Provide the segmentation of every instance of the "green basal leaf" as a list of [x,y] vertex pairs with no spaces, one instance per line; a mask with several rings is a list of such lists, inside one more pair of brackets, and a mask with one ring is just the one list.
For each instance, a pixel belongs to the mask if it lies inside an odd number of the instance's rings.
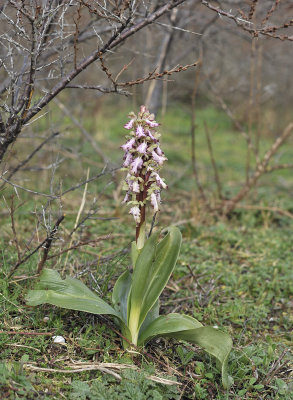
[[233,383],[233,379],[228,375],[227,371],[227,367],[228,357],[232,348],[232,340],[229,335],[217,329],[210,327],[203,327],[203,326],[196,329],[192,329],[175,332],[171,332],[164,336],[172,337],[180,340],[184,340],[191,343],[195,344],[201,347],[208,353],[212,355],[220,362],[221,368],[222,377],[222,381],[224,388],[229,388]]
[[151,323],[159,317],[159,298],[154,305],[148,313],[140,328],[139,334],[145,330]]
[[127,323],[127,317],[128,303],[130,288],[131,290],[132,278],[130,272],[127,270],[119,277],[114,286],[112,296],[112,302],[114,306],[114,307],[121,315],[126,325]]
[[46,303],[68,309],[88,312],[95,314],[104,314],[113,315],[123,322],[122,316],[109,305],[89,289],[80,281],[74,278],[66,277],[66,279],[62,280],[59,273],[56,271],[48,269],[44,269],[40,277],[39,288],[38,290],[30,290],[26,298],[27,304],[31,306],[35,306]]
[[137,245],[135,241],[134,240],[131,244],[131,259],[133,270],[135,267],[135,266],[139,253],[139,249],[138,251]]
[[139,236],[137,240],[137,248],[139,252],[144,246],[146,238],[146,222],[145,222],[141,225],[140,229]]
[[175,266],[180,249],[182,237],[179,229],[175,227],[170,227],[168,233],[162,241],[157,244],[159,232],[152,235],[147,241],[137,259],[135,269],[133,275],[133,281],[130,296],[130,309],[128,325],[132,335],[133,344],[137,344],[138,334],[140,328],[147,314],[154,305],[166,285]]
[[195,319],[189,316],[183,315],[176,313],[170,313],[172,314],[164,315],[160,316],[151,323],[144,329],[142,324],[138,340],[138,345],[142,345],[147,343],[148,341],[157,336],[162,336],[167,334],[171,334],[180,331],[193,329],[197,328],[202,327],[201,323]]

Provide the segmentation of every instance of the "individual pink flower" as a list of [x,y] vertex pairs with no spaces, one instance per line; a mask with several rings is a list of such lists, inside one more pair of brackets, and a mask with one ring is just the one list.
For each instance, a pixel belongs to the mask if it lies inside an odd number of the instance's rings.
[[130,209],[129,213],[133,215],[135,221],[138,225],[140,222],[140,210],[138,206],[135,206]]
[[136,134],[138,138],[145,137],[145,135],[143,127],[140,125],[138,125],[136,129]]
[[132,187],[132,191],[135,193],[139,193],[140,191],[139,183],[136,181],[134,181]]
[[159,187],[164,188],[162,189],[166,189],[167,187],[166,183],[163,180],[159,175],[158,173],[154,172],[154,175],[157,183]]
[[147,149],[147,144],[146,142],[142,142],[137,148],[137,151],[141,154],[145,154]]
[[152,155],[154,160],[160,165],[162,165],[165,160],[166,160],[168,159],[164,156],[160,156],[154,151],[152,151]]
[[122,204],[124,204],[128,202],[129,198],[129,192],[127,192],[122,202]]
[[136,120],[132,119],[129,121],[129,122],[124,125],[124,129],[125,128],[129,130],[132,129],[134,121]]
[[135,138],[131,138],[128,142],[125,142],[127,143],[121,146],[121,147],[125,152],[128,151],[133,148],[133,144],[135,143]]
[[159,144],[156,148],[156,153],[160,156],[164,155],[163,154],[162,150],[160,149]]
[[126,153],[125,162],[124,160],[123,167],[126,167],[130,166],[131,162],[133,161],[133,157],[132,157],[131,153]]
[[139,168],[140,170],[143,164],[143,161],[141,157],[136,157],[138,158],[135,158],[133,162],[131,164],[131,172],[135,174],[136,174]]
[[151,128],[159,126],[159,124],[155,121],[151,121],[147,119],[145,119],[145,121]]
[[156,143],[157,141],[157,140],[153,135],[150,130],[147,130],[146,132],[150,139]]
[[155,193],[152,193],[151,196],[151,203],[153,207],[155,212],[157,212],[159,209],[158,204],[157,197]]

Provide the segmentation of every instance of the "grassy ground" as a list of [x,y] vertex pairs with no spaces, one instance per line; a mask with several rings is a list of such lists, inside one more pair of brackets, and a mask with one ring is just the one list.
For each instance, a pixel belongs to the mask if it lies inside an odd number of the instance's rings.
[[[277,210],[292,211],[292,175],[287,171],[279,171],[264,177],[246,200],[248,205],[257,205],[260,209],[237,209],[226,220],[203,212],[196,192],[190,159],[190,114],[183,107],[172,110],[162,118],[163,144],[169,159],[164,172],[170,190],[164,194],[164,204],[159,226],[176,223],[183,233],[183,244],[175,272],[161,298],[161,313],[176,311],[194,316],[206,325],[218,326],[232,335],[234,345],[229,364],[229,371],[235,383],[227,393],[221,388],[218,370],[213,360],[196,347],[175,341],[155,340],[143,349],[124,351],[115,327],[110,319],[46,306],[31,308],[25,305],[24,296],[37,280],[36,267],[42,252],[37,252],[18,268],[14,276],[8,280],[9,273],[17,261],[17,246],[22,254],[28,246],[32,250],[46,235],[46,229],[52,226],[61,212],[66,214],[53,247],[46,265],[68,274],[78,276],[105,299],[109,299],[115,279],[129,264],[128,246],[133,238],[133,224],[127,210],[120,206],[122,195],[119,174],[109,174],[90,183],[84,193],[84,185],[54,201],[6,186],[2,194],[1,230],[2,268],[0,274],[0,398],[55,399],[292,399],[292,314],[293,302],[292,273],[293,253],[292,219]],[[59,158],[65,158],[53,175],[51,170],[21,172],[12,179],[16,184],[44,193],[58,193],[86,179],[88,167],[90,176],[97,174],[103,165],[91,146],[83,140],[78,131],[65,118],[62,134],[56,143],[31,161],[30,166],[47,165]],[[245,142],[233,129],[227,117],[214,109],[208,108],[197,112],[197,151],[200,176],[211,202],[216,202],[215,187],[203,127],[204,121],[208,122],[213,140],[214,150],[225,196],[235,194],[245,179]],[[125,120],[125,109],[113,114],[106,107],[96,117],[86,118],[86,127],[103,146],[105,155],[115,164],[120,162],[122,153],[117,149],[123,142],[122,124]],[[22,151],[29,148],[29,140],[24,137],[14,149],[15,160],[24,158]],[[60,250],[98,237],[99,241],[59,255]],[[287,144],[279,155],[278,162],[289,162],[293,151]],[[53,344],[53,335],[62,335],[66,341],[65,345]],[[261,153],[269,147],[273,139],[268,136],[262,143]],[[107,363],[105,371],[91,370],[98,363]],[[13,194],[14,209],[14,236],[10,214]],[[82,198],[85,194],[85,206],[81,210]],[[76,222],[79,228],[72,234]],[[80,372],[71,372],[76,367]]]

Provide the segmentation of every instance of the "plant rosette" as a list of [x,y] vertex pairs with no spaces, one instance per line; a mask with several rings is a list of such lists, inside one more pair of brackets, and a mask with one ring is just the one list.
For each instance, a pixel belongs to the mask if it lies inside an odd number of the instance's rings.
[[[182,238],[180,231],[177,227],[171,226],[165,236],[159,241],[160,231],[156,232],[146,239],[145,230],[145,223],[146,205],[149,200],[155,212],[159,210],[160,198],[160,191],[167,186],[157,172],[166,158],[159,146],[159,135],[156,130],[158,125],[151,114],[142,106],[138,115],[130,114],[130,120],[124,127],[131,130],[127,143],[122,147],[125,152],[124,166],[127,170],[126,186],[127,194],[126,202],[130,203],[131,208],[136,207],[135,212],[131,211],[136,223],[136,241],[132,243],[131,254],[133,273],[127,270],[119,277],[114,286],[112,294],[112,306],[99,297],[80,281],[74,278],[67,277],[63,280],[57,271],[49,269],[43,269],[37,288],[28,292],[27,305],[36,306],[46,303],[68,309],[81,311],[101,315],[111,315],[119,327],[124,338],[123,345],[126,349],[131,344],[137,346],[143,346],[152,339],[158,337],[167,337],[185,341],[198,345],[208,353],[216,358],[220,367],[223,387],[228,389],[233,382],[227,371],[228,358],[232,347],[232,341],[229,335],[214,327],[204,326],[195,318],[177,313],[172,313],[165,315],[159,315],[159,297],[164,289],[175,267],[180,250]],[[131,153],[131,159],[126,167],[125,161]],[[138,181],[138,188],[133,184]],[[135,161],[138,157],[142,161]]]

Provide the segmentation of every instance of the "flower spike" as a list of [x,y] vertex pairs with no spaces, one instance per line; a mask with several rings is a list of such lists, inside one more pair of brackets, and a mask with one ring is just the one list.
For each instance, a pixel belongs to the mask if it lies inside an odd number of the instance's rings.
[[125,151],[123,166],[128,172],[125,182],[126,182],[125,188],[127,193],[123,202],[131,205],[130,214],[132,214],[136,223],[137,229],[137,239],[138,237],[140,228],[145,220],[145,211],[147,202],[149,202],[155,212],[159,211],[161,201],[160,196],[161,189],[166,189],[167,185],[160,176],[159,172],[166,158],[163,151],[161,150],[159,141],[160,135],[157,130],[159,123],[155,122],[154,115],[147,110],[146,106],[141,106],[137,115],[130,113],[130,121],[123,126],[130,131],[127,136],[128,141],[120,147]]

